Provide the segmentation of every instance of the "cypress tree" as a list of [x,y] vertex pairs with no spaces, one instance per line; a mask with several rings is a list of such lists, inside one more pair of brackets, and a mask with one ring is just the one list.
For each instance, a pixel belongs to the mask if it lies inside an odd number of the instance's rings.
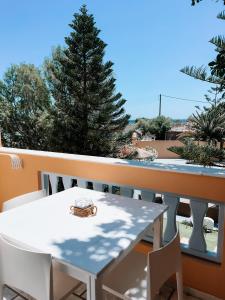
[[81,8],[79,13],[74,14],[74,18],[70,26],[72,30],[68,37],[65,38],[66,45],[64,48],[58,47],[54,50],[51,59],[46,60],[45,67],[47,80],[55,103],[53,113],[53,119],[52,146],[54,150],[70,153],[105,156],[113,154],[117,141],[117,137],[128,123],[129,117],[125,112],[124,107],[126,100],[123,99],[121,94],[115,91],[115,79],[113,76],[113,63],[110,61],[104,62],[104,57],[106,45],[99,37],[100,30],[96,27],[93,15],[88,13],[86,6],[84,4]]

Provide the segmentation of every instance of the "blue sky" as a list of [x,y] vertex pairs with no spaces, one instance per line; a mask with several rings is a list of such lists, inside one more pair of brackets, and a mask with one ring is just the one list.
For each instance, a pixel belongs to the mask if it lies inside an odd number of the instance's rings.
[[[40,67],[45,57],[50,55],[52,47],[64,43],[64,37],[69,34],[70,29],[68,25],[72,19],[73,13],[78,11],[82,4],[87,4],[89,11],[94,14],[97,26],[101,29],[101,37],[108,45],[106,49],[106,58],[114,62],[114,74],[117,80],[117,88],[127,100],[126,107],[127,112],[134,118],[139,117],[155,117],[158,113],[158,97],[160,93],[178,97],[202,100],[210,85],[193,79],[179,72],[182,67],[188,65],[202,65],[206,64],[215,57],[214,47],[208,42],[214,35],[223,34],[224,23],[216,18],[217,13],[222,10],[222,5],[211,0],[205,0],[194,8],[190,4],[191,0],[156,0],[91,0],[87,1],[73,0],[40,0],[36,1],[24,0],[1,0],[0,8],[0,78],[11,63],[28,62]],[[173,118],[186,118],[195,110],[195,103],[171,100],[163,98],[162,105],[162,113]]]

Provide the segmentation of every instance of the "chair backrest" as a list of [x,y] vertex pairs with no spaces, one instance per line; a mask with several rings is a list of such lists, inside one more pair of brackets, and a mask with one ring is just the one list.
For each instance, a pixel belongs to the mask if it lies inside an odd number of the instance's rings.
[[174,238],[166,245],[158,250],[152,252],[148,254],[148,295],[148,299],[153,299],[158,293],[160,289],[165,282],[172,275],[178,272],[181,272],[182,268],[181,260],[180,239],[178,231]]
[[6,211],[13,208],[26,204],[33,201],[37,200],[46,196],[46,190],[44,189],[42,190],[40,190],[33,192],[21,195],[17,197],[16,197],[4,202],[3,205],[3,211]]
[[0,236],[0,273],[1,283],[6,284],[10,286],[21,290],[38,300],[52,300],[53,296],[52,287],[52,260],[50,254],[33,252],[23,249],[17,246],[10,240],[4,236]]

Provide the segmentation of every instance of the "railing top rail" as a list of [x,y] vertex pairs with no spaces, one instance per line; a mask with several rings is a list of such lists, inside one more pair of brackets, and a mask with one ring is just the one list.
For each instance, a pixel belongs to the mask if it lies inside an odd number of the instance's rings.
[[0,153],[8,153],[13,154],[28,155],[42,157],[54,158],[84,162],[97,163],[104,164],[117,165],[129,167],[134,167],[147,169],[151,169],[157,171],[169,172],[187,174],[195,175],[200,176],[205,176],[225,178],[225,168],[213,167],[206,167],[188,164],[189,165],[185,164],[183,160],[179,159],[161,159],[153,162],[149,161],[138,161],[115,158],[102,157],[82,155],[61,153],[53,152],[32,150],[12,148],[0,147]]
[[189,196],[182,194],[174,193],[170,192],[166,192],[159,189],[156,190],[152,189],[144,189],[137,185],[131,185],[118,183],[110,181],[106,181],[102,182],[102,181],[85,178],[82,177],[65,174],[53,172],[45,171],[41,171],[42,176],[43,175],[47,175],[54,174],[55,176],[63,178],[64,177],[68,177],[72,179],[78,179],[87,182],[99,183],[99,184],[112,186],[119,187],[123,187],[134,190],[139,190],[143,191],[143,190],[154,193],[155,194],[160,194],[175,197],[177,197],[181,199],[192,200],[197,201],[195,200],[201,201],[205,201],[207,202],[212,201],[209,203],[218,204],[216,205],[222,204],[220,205],[224,204],[225,206],[225,203],[220,203],[222,202],[211,199],[207,199],[198,197]]

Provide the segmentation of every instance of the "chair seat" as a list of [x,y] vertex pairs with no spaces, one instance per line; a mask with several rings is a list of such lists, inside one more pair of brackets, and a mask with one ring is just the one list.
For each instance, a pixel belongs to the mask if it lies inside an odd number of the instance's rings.
[[[54,300],[62,300],[67,298],[76,288],[80,283],[80,281],[73,278],[53,268],[53,286]],[[24,292],[18,289],[9,287],[11,288],[10,289],[19,295],[23,296],[25,299],[34,300],[36,300],[35,299]]]
[[143,300],[147,300],[147,256],[143,254],[138,252],[133,251],[125,257],[111,272],[104,277],[103,282],[103,289],[116,296],[122,299]]
[[75,290],[78,285],[79,285],[80,281],[69,276],[64,273],[54,269],[53,267],[53,284],[54,300],[59,300],[64,299]]

